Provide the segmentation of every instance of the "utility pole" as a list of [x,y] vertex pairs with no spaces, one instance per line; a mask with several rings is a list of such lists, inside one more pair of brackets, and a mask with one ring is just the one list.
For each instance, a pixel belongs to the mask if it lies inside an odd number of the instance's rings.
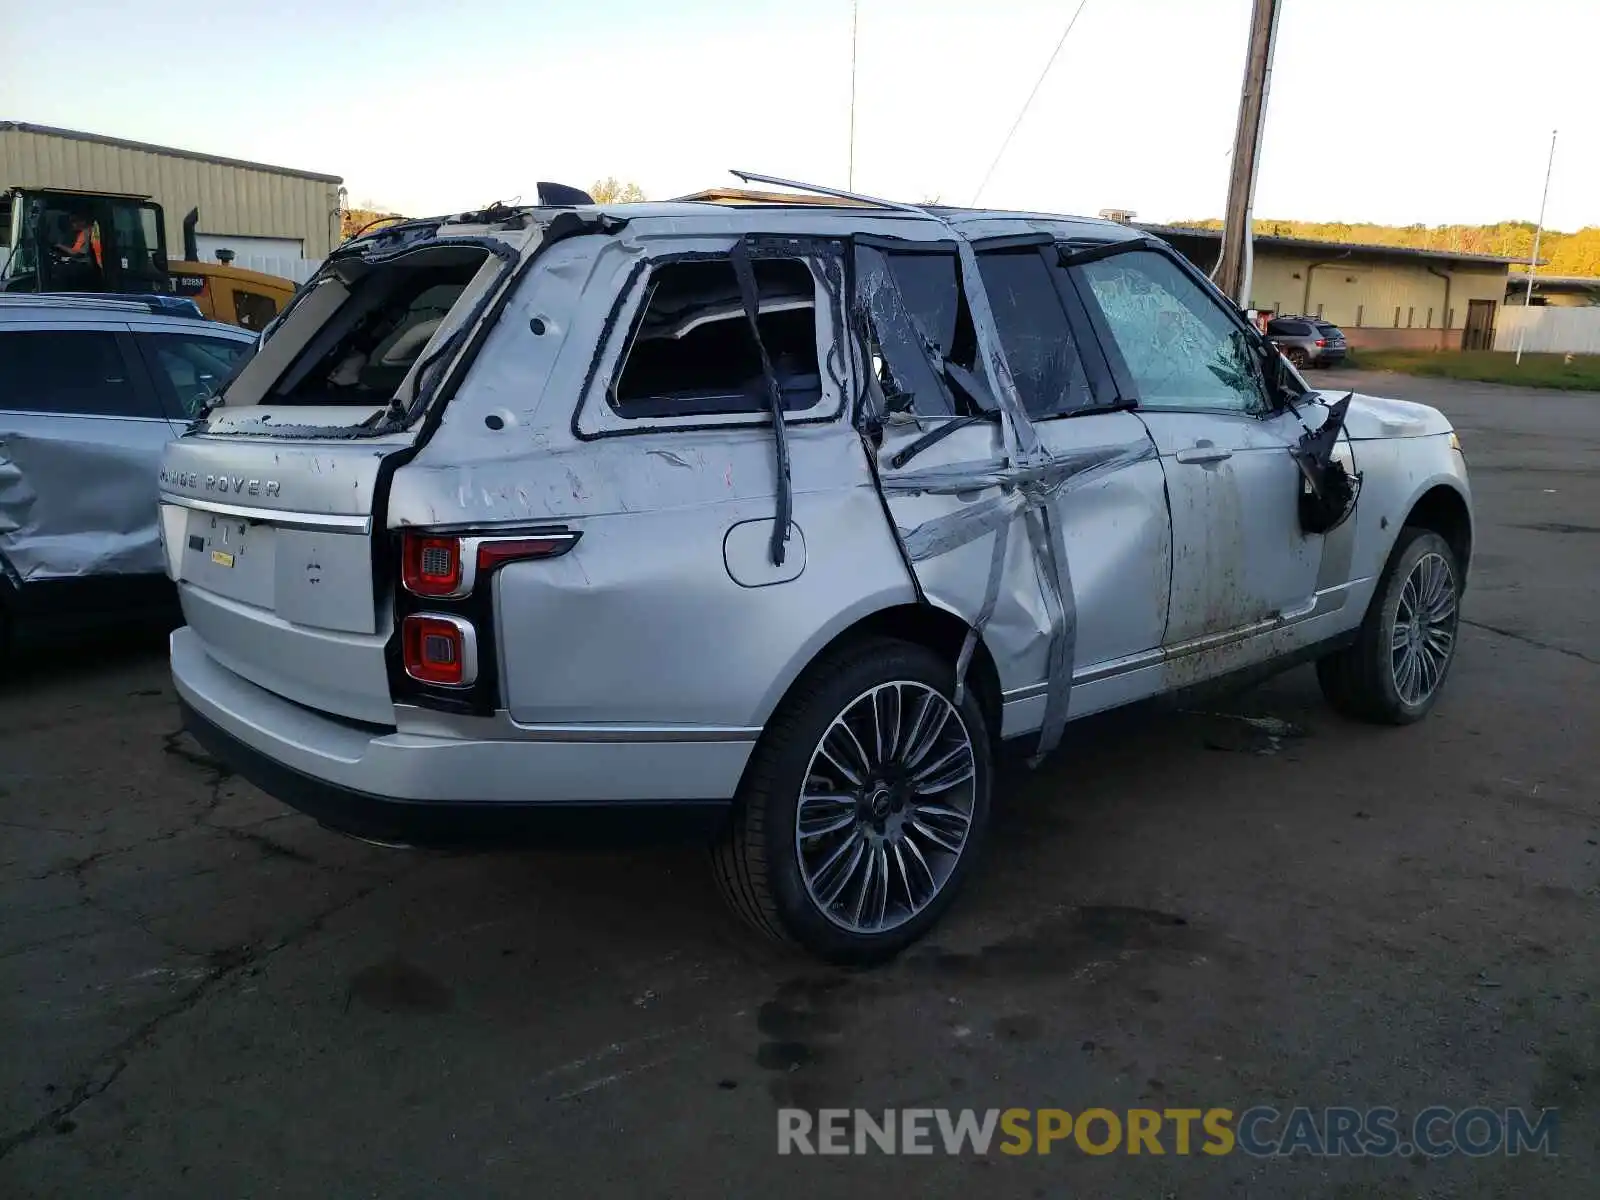
[[1528,310],[1531,306],[1532,293],[1539,252],[1553,163],[1557,132],[1553,129],[1539,216],[1529,263],[1527,289],[1525,297],[1523,317],[1518,330],[1518,340],[1515,363],[1520,366],[1528,319]]
[[857,45],[858,12],[859,0],[852,0],[851,66],[850,81],[849,125],[849,140],[847,178],[847,189],[853,190],[854,134],[855,126]]
[[1234,147],[1221,251],[1212,279],[1241,309],[1249,306],[1253,259],[1252,207],[1281,0],[1253,0],[1250,34]]

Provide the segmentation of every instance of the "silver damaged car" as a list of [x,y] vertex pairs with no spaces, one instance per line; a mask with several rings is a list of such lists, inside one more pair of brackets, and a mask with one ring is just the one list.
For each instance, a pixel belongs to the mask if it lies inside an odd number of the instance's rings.
[[1083,716],[1220,679],[1312,661],[1331,704],[1358,719],[1403,724],[1427,714],[1449,674],[1472,539],[1471,500],[1459,441],[1443,414],[1415,403],[1314,391],[1197,271],[1164,243],[1123,225],[1068,217],[907,206],[813,187],[793,195],[726,190],[668,203],[599,207],[543,187],[539,204],[400,223],[344,244],[265,333],[258,353],[165,456],[160,476],[163,550],[188,623],[171,636],[172,672],[190,730],[241,775],[336,830],[406,845],[702,836],[727,900],[757,928],[834,961],[881,960],[923,935],[949,905],[981,849],[1001,743],[1048,755]]

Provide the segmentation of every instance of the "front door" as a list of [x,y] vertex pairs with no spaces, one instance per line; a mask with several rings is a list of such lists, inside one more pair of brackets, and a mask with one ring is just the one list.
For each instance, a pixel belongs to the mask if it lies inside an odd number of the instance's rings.
[[[1112,382],[1097,353],[1080,354],[1084,325],[1047,242],[977,249],[982,294],[977,297],[952,243],[900,246],[857,246],[858,301],[867,321],[873,370],[868,389],[885,417],[877,457],[880,486],[920,588],[927,599],[980,630],[996,665],[1005,699],[1004,732],[1009,735],[1039,728],[1125,699],[1104,686],[1073,688],[1075,678],[1098,684],[1158,649],[1166,619],[1171,540],[1160,468],[1148,432],[1133,413],[1111,410]],[[982,370],[971,299],[986,306],[1033,435],[1048,456],[1037,474],[1015,468],[988,372]]]
[[1291,620],[1313,609],[1324,538],[1300,531],[1298,509],[1301,476],[1289,450],[1306,430],[1297,415],[1269,403],[1251,341],[1241,321],[1169,255],[1146,247],[1082,263],[1071,268],[1085,298],[1103,321],[1108,356],[1159,450],[1171,505],[1174,551],[1171,602],[1164,641],[1170,654],[1221,635],[1246,634],[1266,621]]
[[1472,350],[1493,349],[1496,303],[1491,300],[1469,300],[1463,339],[1463,349]]

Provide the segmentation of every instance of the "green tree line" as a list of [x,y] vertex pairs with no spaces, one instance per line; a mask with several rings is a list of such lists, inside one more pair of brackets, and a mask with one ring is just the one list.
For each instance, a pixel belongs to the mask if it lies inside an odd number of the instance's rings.
[[[1505,221],[1489,225],[1387,225],[1368,223],[1315,222],[1291,220],[1257,219],[1253,225],[1257,235],[1297,238],[1347,244],[1369,244],[1462,253],[1485,254],[1527,260],[1532,252],[1535,229],[1534,222]],[[1600,276],[1600,226],[1587,226],[1574,233],[1546,229],[1541,236],[1539,274],[1561,276]],[[1205,229],[1220,229],[1223,223],[1217,219],[1174,221],[1176,226]]]

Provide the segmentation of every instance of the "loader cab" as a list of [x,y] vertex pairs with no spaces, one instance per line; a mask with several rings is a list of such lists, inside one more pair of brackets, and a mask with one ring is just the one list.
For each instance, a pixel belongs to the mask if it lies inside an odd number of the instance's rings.
[[67,292],[145,294],[170,291],[162,207],[144,196],[78,192],[58,189],[11,188],[0,200],[6,209],[9,254],[0,275],[0,290],[11,292]]

